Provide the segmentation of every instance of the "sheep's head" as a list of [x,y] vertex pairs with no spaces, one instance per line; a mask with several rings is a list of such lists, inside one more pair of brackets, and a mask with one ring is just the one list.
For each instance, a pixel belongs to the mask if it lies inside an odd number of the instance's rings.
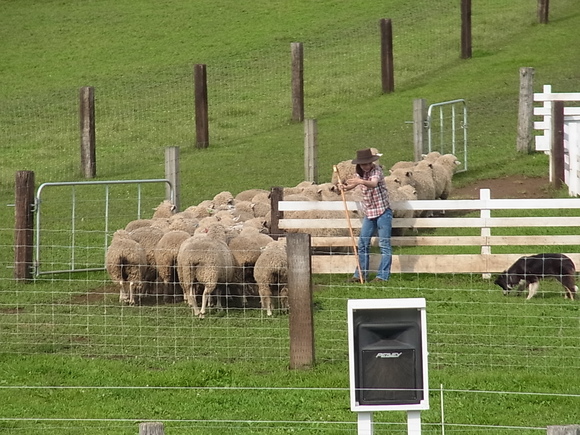
[[172,216],[176,211],[176,207],[172,202],[168,200],[165,200],[159,204],[154,210],[153,218],[168,218]]

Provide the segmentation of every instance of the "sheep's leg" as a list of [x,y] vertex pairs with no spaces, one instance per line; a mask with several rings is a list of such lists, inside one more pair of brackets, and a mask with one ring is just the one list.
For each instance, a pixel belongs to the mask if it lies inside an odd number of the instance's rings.
[[184,288],[184,297],[186,300],[189,306],[193,308],[195,317],[199,315],[199,308],[198,308],[194,290],[195,286],[193,282],[191,282],[185,287]]
[[202,294],[202,302],[201,309],[199,314],[200,318],[203,318],[205,314],[209,299],[211,298],[212,293],[215,289],[216,288],[216,284],[207,284],[204,286],[204,290]]
[[285,311],[289,311],[289,303],[288,294],[289,290],[285,285],[279,292],[280,308]]
[[135,285],[134,281],[130,281],[129,284],[129,303],[130,305],[134,305],[135,304],[134,289]]
[[268,316],[272,316],[272,309],[271,292],[268,284],[260,284],[258,289],[260,297],[261,306],[263,310],[266,310]]
[[125,286],[126,281],[119,281],[120,288],[119,301],[121,303],[126,303],[128,300],[128,298]]

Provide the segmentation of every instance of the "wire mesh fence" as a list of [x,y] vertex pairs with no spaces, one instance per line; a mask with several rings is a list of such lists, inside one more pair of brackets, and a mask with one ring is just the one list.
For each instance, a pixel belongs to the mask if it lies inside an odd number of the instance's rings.
[[[346,304],[349,298],[427,297],[428,303],[429,362],[433,385],[450,382],[442,394],[432,386],[432,410],[424,414],[424,433],[544,433],[544,422],[577,421],[578,397],[572,374],[580,368],[580,340],[577,305],[562,299],[560,286],[547,281],[538,297],[524,304],[522,298],[501,296],[499,287],[475,274],[394,275],[387,286],[352,286],[343,275],[321,275],[313,277],[316,366],[340,374],[310,391],[261,384],[257,390],[232,387],[236,395],[256,397],[255,408],[283,409],[279,419],[261,417],[259,413],[239,414],[231,404],[232,390],[220,391],[221,378],[204,379],[207,389],[192,385],[179,400],[192,402],[192,407],[178,408],[171,392],[154,398],[156,411],[138,405],[140,395],[156,395],[155,387],[136,388],[125,380],[137,407],[121,414],[103,405],[91,413],[69,406],[73,402],[114,403],[119,399],[119,385],[54,386],[37,380],[18,386],[4,369],[0,388],[17,390],[24,400],[6,406],[0,417],[0,430],[9,433],[136,433],[136,423],[154,416],[166,424],[168,434],[205,433],[356,433],[356,418],[348,410],[348,391],[343,374],[347,372]],[[30,284],[13,281],[13,207],[14,172],[33,169],[39,182],[79,180],[81,175],[79,164],[78,87],[74,85],[32,93],[23,91],[0,98],[0,137],[4,154],[0,174],[0,193],[4,204],[0,211],[0,355],[4,364],[18,357],[62,356],[103,361],[160,361],[167,364],[195,361],[221,365],[244,363],[249,367],[271,362],[265,371],[284,370],[288,360],[288,315],[282,312],[266,317],[255,294],[244,307],[237,295],[225,300],[226,309],[211,308],[205,319],[198,319],[184,302],[151,301],[133,306],[119,303],[119,288],[104,271],[67,272],[37,276]],[[97,177],[101,179],[163,178],[163,152],[168,145],[192,149],[195,141],[192,64],[129,73],[123,77],[89,79],[96,90],[97,118]],[[235,57],[208,61],[211,144],[228,150],[245,149],[258,137],[271,143],[273,152],[285,153],[290,141],[302,141],[302,131],[290,125],[290,46],[285,37]],[[329,27],[323,40],[306,31],[291,36],[305,45],[306,117],[322,119],[331,115],[356,119],[357,108],[380,95],[378,16],[364,19],[349,29]],[[418,2],[387,12],[394,24],[397,90],[409,89],[459,63],[458,23],[459,1]],[[70,232],[70,201],[53,203],[40,258],[50,258],[50,266],[59,271],[74,246],[76,260],[91,268],[102,263],[106,238],[136,217],[134,202],[116,205],[115,221],[105,230],[101,218],[90,213],[92,194],[83,197],[78,210],[82,224]],[[474,9],[476,56],[485,56],[535,20],[535,9],[525,2],[488,1]],[[404,127],[382,118],[356,128],[356,138],[372,143]],[[376,416],[375,433],[406,433],[405,415],[385,413]],[[524,420],[515,409],[510,418],[489,418],[497,407],[510,408],[513,399],[525,393],[524,404],[538,416],[534,421]],[[321,149],[329,155],[334,143],[355,137],[351,131],[320,129]],[[313,406],[322,410],[327,402],[334,406],[337,395],[341,404],[313,422],[309,417]],[[209,195],[205,185],[197,185],[197,191],[184,198],[189,205]],[[148,193],[143,208],[151,213],[164,194]],[[221,409],[201,413],[205,401],[215,400]],[[288,390],[297,398],[294,413],[288,404]],[[484,376],[489,392],[478,388],[477,376]],[[70,404],[55,412],[47,402]],[[27,419],[17,411],[29,407]],[[571,388],[570,395],[563,394],[564,384]],[[477,408],[476,416],[464,410]],[[571,380],[553,384],[555,378]]]
[[[172,65],[164,69],[142,70],[111,79],[95,77],[82,85],[95,87],[97,130],[97,176],[105,179],[130,178],[141,156],[161,157],[165,146],[193,147],[195,143],[193,68],[194,61],[188,65]],[[271,42],[268,47],[241,53],[234,59],[214,59],[207,63],[209,96],[210,140],[212,145],[228,147],[287,126],[291,117],[290,72],[290,44],[281,40]],[[79,178],[79,87],[71,87],[30,94],[24,91],[0,99],[0,136],[7,152],[0,176],[2,187],[11,188],[15,170],[34,169],[41,181],[67,181]],[[305,46],[305,109],[307,118],[323,118],[339,113],[356,118],[356,107],[380,96],[379,33],[379,16],[372,19],[364,19],[355,27],[324,32],[324,40],[306,33],[294,35]],[[458,22],[460,5],[453,0],[436,3],[417,2],[388,12],[394,23],[397,89],[406,89],[417,81],[435,75],[459,62]],[[476,54],[499,44],[534,20],[536,11],[528,5],[497,2],[473,7],[474,38],[477,42]],[[370,129],[363,125],[356,129],[356,135],[371,144],[399,127],[384,119],[384,126]],[[321,131],[321,143],[333,144],[339,141],[339,132]],[[31,151],[42,149],[42,161],[32,162],[27,158]],[[163,173],[160,165],[151,176],[158,179]],[[464,97],[449,94],[447,100]]]

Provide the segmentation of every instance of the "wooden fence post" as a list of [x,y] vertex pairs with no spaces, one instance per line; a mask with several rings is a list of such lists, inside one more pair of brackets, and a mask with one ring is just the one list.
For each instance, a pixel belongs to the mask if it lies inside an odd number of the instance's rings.
[[194,67],[194,87],[196,132],[196,147],[201,149],[209,146],[208,106],[207,76],[205,64],[196,64]]
[[552,162],[553,186],[555,189],[559,189],[565,181],[564,143],[564,101],[553,101],[552,112]]
[[291,66],[292,70],[291,75],[292,101],[292,121],[301,122],[304,120],[304,80],[303,76],[304,72],[303,65],[304,65],[303,54],[303,43],[291,43]]
[[533,145],[534,141],[533,134],[533,90],[534,68],[524,67],[520,69],[520,80],[519,103],[518,121],[517,152],[528,153],[533,150]]
[[166,199],[172,201],[176,208],[176,212],[180,210],[180,171],[179,167],[180,157],[180,147],[165,147],[165,178],[169,180],[173,187],[173,199],[171,196],[171,190],[169,186],[166,187]]
[[421,161],[423,152],[427,151],[426,146],[426,134],[427,112],[426,99],[415,99],[413,103],[413,127],[414,149],[414,157],[415,161]]
[[96,175],[96,153],[95,148],[96,144],[95,123],[95,110],[94,87],[81,87],[79,95],[80,130],[81,152],[81,169],[82,175],[86,178],[94,178]]
[[382,88],[382,93],[389,93],[394,92],[394,74],[393,51],[393,46],[392,23],[391,19],[386,19],[384,18],[380,20],[381,46],[381,66]]
[[461,0],[461,59],[467,59],[472,57],[472,36],[471,13],[471,0]]
[[33,213],[35,193],[35,176],[33,171],[17,171],[15,178],[15,250],[14,273],[14,279],[26,281],[32,279],[33,254],[34,218]]
[[538,22],[541,24],[547,24],[549,19],[549,0],[538,0],[537,9]]
[[287,235],[288,278],[289,316],[290,350],[290,369],[299,369],[312,367],[314,363],[314,331],[311,274],[311,247],[310,234],[304,233],[292,233]]
[[566,426],[548,426],[547,429],[547,435],[580,435],[580,425],[570,425]]
[[304,158],[305,180],[315,182],[313,183],[318,184],[317,152],[317,123],[315,119],[309,119],[304,121],[304,134],[305,138],[304,147]]
[[283,198],[283,187],[276,186],[278,187],[272,187],[270,196],[271,206],[271,214],[270,235],[275,241],[282,234],[279,228],[279,221],[283,216],[283,212],[279,211],[279,203]]
[[165,435],[163,423],[159,422],[147,422],[139,424],[139,435]]

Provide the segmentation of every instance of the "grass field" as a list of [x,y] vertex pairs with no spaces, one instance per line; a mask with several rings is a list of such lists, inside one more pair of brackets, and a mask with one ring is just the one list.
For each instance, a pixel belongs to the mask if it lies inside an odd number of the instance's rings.
[[[515,151],[520,66],[535,67],[535,91],[550,83],[555,92],[576,92],[580,83],[580,45],[573,43],[580,21],[577,0],[552,1],[549,25],[536,24],[536,1],[492,0],[473,4],[473,59],[459,60],[459,1],[403,1],[257,1],[251,2],[166,0],[157,2],[0,0],[0,39],[3,45],[0,66],[0,197],[4,204],[13,204],[14,171],[35,170],[37,183],[79,180],[77,99],[79,86],[96,86],[98,180],[163,178],[163,147],[181,146],[182,203],[187,206],[226,190],[236,193],[247,188],[294,185],[303,179],[303,126],[289,121],[289,43],[305,43],[306,116],[318,120],[320,181],[329,181],[332,164],[352,157],[356,149],[376,145],[390,162],[412,158],[412,101],[423,97],[430,103],[465,97],[469,111],[469,170],[454,177],[458,187],[479,179],[517,173],[535,176],[547,174],[547,156],[538,154],[521,155]],[[348,298],[423,297],[427,299],[430,364],[431,409],[422,413],[424,433],[454,433],[541,434],[547,425],[580,423],[579,384],[573,374],[580,370],[578,304],[563,300],[559,287],[549,282],[542,286],[544,293],[527,303],[514,296],[504,297],[492,283],[476,275],[395,275],[386,287],[345,285],[343,276],[315,276],[316,366],[310,370],[288,371],[288,318],[281,314],[267,320],[259,310],[231,310],[210,315],[202,323],[183,305],[120,307],[107,276],[101,272],[49,275],[29,285],[12,281],[13,208],[0,208],[0,343],[0,388],[4,400],[0,413],[0,432],[13,434],[134,434],[137,421],[164,420],[167,434],[260,433],[356,433],[356,416],[349,409],[345,309]],[[84,193],[79,203],[84,219],[76,240],[72,240],[64,197],[53,191],[47,199],[55,241],[49,248],[61,262],[61,248],[78,244],[78,255],[97,262],[92,246],[103,246],[102,214],[94,213],[100,193]],[[211,147],[202,151],[194,147],[191,67],[195,62],[209,65]],[[378,19],[392,18],[394,27],[396,92],[382,96],[378,76]],[[404,412],[375,413],[375,433],[406,433]],[[115,192],[115,223],[130,219],[136,204],[123,202],[127,191]],[[159,191],[145,191],[147,210],[158,202]]]

